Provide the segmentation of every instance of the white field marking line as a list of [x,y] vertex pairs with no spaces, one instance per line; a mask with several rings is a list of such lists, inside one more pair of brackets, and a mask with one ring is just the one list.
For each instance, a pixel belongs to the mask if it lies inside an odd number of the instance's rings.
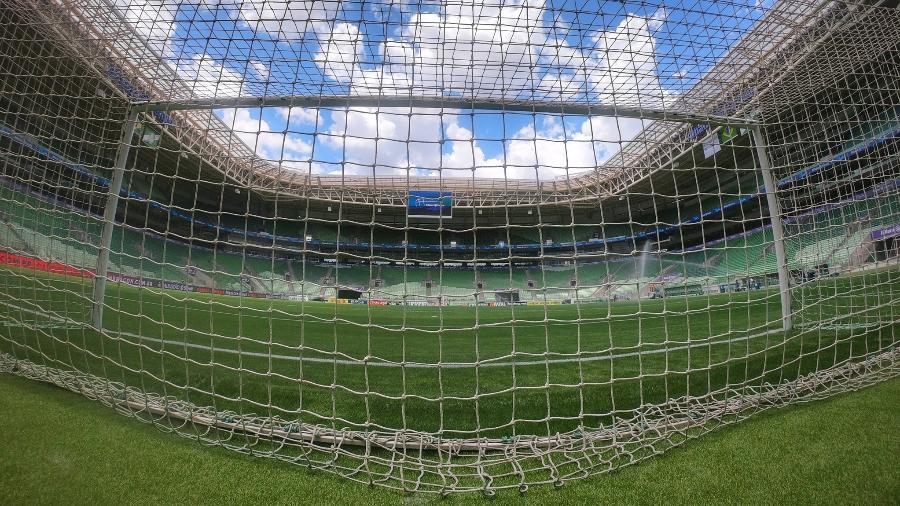
[[[564,358],[524,361],[494,361],[490,359],[479,363],[451,362],[436,364],[409,362],[402,364],[398,362],[333,359],[244,351],[227,348],[211,347],[193,343],[148,337],[124,331],[112,332],[112,334],[134,338],[142,342],[134,342],[126,339],[123,341],[136,346],[143,346],[143,342],[148,342],[179,347],[193,348],[212,352],[293,361],[345,365],[365,365],[373,367],[402,367],[427,369],[444,368],[501,367],[555,364],[583,363],[673,352],[706,346],[729,344],[774,334],[782,333],[779,328],[751,335],[716,341],[703,341],[659,349],[612,354],[598,354],[594,356],[579,358]],[[73,320],[0,301],[0,304],[30,313],[44,316],[59,321],[79,325],[83,328],[91,328],[86,324],[80,324]],[[27,327],[24,321],[21,326]]]
[[0,326],[10,328],[26,327],[36,329],[47,329],[74,330],[82,328],[84,326],[73,322],[67,322],[63,321],[59,322],[40,322],[29,320],[23,320],[22,322],[8,321],[0,322]]
[[796,324],[795,327],[800,328],[808,328],[817,327],[823,330],[853,330],[875,326],[877,324],[860,323],[848,323],[826,324],[825,325],[812,323],[804,323]]

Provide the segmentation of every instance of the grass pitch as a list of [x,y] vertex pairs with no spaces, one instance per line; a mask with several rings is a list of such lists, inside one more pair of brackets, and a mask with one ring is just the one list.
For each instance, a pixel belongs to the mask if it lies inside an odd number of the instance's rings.
[[[0,447],[0,503],[7,504],[183,504],[422,504],[486,504],[481,495],[454,496],[444,499],[422,495],[403,495],[361,485],[323,473],[207,447],[166,434],[123,417],[79,395],[36,382],[0,375],[0,421],[10,435]],[[498,494],[490,504],[769,504],[815,505],[832,504],[896,505],[900,500],[900,408],[900,378],[864,390],[813,403],[767,412],[638,465],[564,486],[533,488],[524,496],[511,492]]]
[[554,306],[482,307],[383,307],[253,299],[134,288],[127,285],[109,285],[103,335],[89,329],[91,283],[87,280],[0,269],[1,351],[41,364],[80,371],[203,406],[343,428],[380,431],[413,430],[442,434],[446,437],[499,437],[523,434],[548,435],[611,422],[641,406],[687,395],[702,395],[724,387],[781,382],[895,345],[899,336],[894,314],[900,292],[900,272],[886,271],[851,277],[828,278],[794,291],[795,331],[780,333],[780,311],[777,291],[760,291],[625,302]]

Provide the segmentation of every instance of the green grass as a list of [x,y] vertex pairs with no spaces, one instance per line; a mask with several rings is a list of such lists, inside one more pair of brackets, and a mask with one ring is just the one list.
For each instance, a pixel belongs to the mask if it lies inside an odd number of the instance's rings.
[[[377,307],[247,299],[110,286],[104,324],[110,335],[101,336],[82,325],[90,320],[90,282],[0,271],[0,302],[8,311],[0,350],[31,361],[92,374],[148,391],[171,394],[199,405],[245,413],[269,413],[313,423],[329,423],[337,417],[356,429],[412,429],[463,437],[553,433],[607,422],[647,403],[657,403],[685,395],[700,395],[726,386],[781,381],[882,349],[897,340],[891,311],[900,291],[900,274],[889,272],[863,277],[833,279],[798,292],[798,330],[790,334],[765,332],[779,327],[778,294],[768,291],[579,306],[492,308],[449,307],[445,308]],[[42,327],[58,327],[61,315],[76,322],[69,328],[45,328],[35,331],[16,326],[16,321],[31,321]],[[808,320],[829,323],[824,328],[804,325]],[[428,367],[403,367],[402,362],[424,364]],[[366,366],[364,358],[387,367]],[[436,367],[437,363],[456,363],[456,367]],[[546,423],[548,411],[556,418]]]
[[[480,496],[460,496],[442,500],[429,495],[403,495],[348,482],[329,474],[195,444],[131,420],[80,396],[42,383],[0,375],[0,422],[8,434],[0,448],[0,504],[162,504],[177,503],[218,504],[466,504],[487,502]],[[533,488],[523,497],[514,492],[500,493],[490,504],[662,504],[898,504],[900,494],[900,378],[872,387],[826,400],[767,412],[633,467],[556,488]]]
[[[391,433],[404,429],[436,433],[445,438],[543,436],[601,426],[633,417],[637,409],[688,395],[697,396],[731,387],[731,396],[746,393],[748,388],[785,381],[896,346],[898,330],[893,312],[900,292],[900,273],[891,271],[829,279],[795,290],[796,329],[788,334],[779,331],[778,293],[769,291],[587,305],[499,308],[441,308],[377,307],[237,298],[109,285],[103,335],[89,329],[91,282],[20,271],[0,270],[0,351],[36,363],[89,374],[135,388],[242,415],[254,414],[327,427]],[[180,425],[178,431],[196,438],[201,435],[258,453],[299,457],[294,448],[222,431],[210,433],[201,426]],[[669,442],[635,444],[628,452],[642,458],[667,447]],[[603,457],[616,467],[631,460],[612,451]],[[544,468],[536,459],[523,465],[527,473]],[[156,419],[162,428],[178,425],[170,419]],[[515,479],[508,476],[494,485],[515,485]],[[467,476],[465,486],[477,486],[477,476]]]

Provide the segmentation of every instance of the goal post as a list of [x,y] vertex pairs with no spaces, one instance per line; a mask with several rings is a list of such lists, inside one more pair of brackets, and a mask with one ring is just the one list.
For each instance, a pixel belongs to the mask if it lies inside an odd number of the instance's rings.
[[751,130],[763,180],[769,217],[773,234],[773,240],[776,256],[783,331],[788,332],[792,329],[791,285],[786,252],[781,208],[778,196],[778,188],[772,173],[772,167],[766,149],[766,143],[762,132],[758,126],[751,126]]
[[93,328],[103,331],[103,318],[110,251],[113,232],[115,225],[120,193],[122,189],[125,169],[127,164],[139,113],[136,109],[131,108],[124,123],[115,163],[104,208],[101,233],[94,279],[92,317]]

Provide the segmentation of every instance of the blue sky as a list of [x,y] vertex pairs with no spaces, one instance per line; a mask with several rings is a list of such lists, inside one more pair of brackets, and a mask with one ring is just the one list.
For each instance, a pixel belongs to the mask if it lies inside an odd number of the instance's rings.
[[[587,2],[524,1],[378,2],[235,0],[176,1],[115,0],[122,15],[190,84],[196,96],[355,94],[392,94],[443,95],[500,99],[574,101],[661,108],[689,89],[762,14],[772,0]],[[464,110],[293,110],[273,109],[216,112],[259,155],[280,163],[287,170],[321,173],[424,175],[536,178],[562,177],[595,168],[644,126],[632,119],[570,117]]]

